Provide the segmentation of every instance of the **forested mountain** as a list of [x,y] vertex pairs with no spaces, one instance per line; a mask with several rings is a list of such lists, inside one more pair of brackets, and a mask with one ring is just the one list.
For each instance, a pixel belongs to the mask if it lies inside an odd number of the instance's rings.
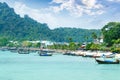
[[9,7],[6,3],[0,3],[0,37],[6,37],[11,40],[40,40],[38,39],[44,40],[48,40],[60,42],[68,42],[70,38],[74,41],[77,42],[82,42],[86,40],[87,41],[91,41],[92,39],[91,35],[94,31],[97,35],[100,35],[100,30],[91,30],[76,28],[57,28],[53,30],[49,29],[49,27],[44,23],[40,23],[36,21],[29,17],[30,16],[25,15],[24,18],[22,18],[14,12],[14,9]]
[[59,42],[64,41],[69,42],[69,40],[71,37],[73,41],[76,42],[81,42],[88,41],[86,42],[92,41],[93,37],[92,39],[92,34],[93,32],[97,34],[99,37],[100,35],[100,30],[91,30],[76,28],[57,28],[55,29],[51,32],[55,35],[52,35],[52,39],[57,38],[55,40]]
[[0,36],[5,36],[10,38],[11,39],[28,39],[30,40],[42,38],[43,39],[49,39],[49,37],[51,34],[51,32],[47,25],[48,24],[43,24],[39,23],[36,21],[30,18],[29,16],[25,15],[24,18],[22,18],[14,12],[14,9],[10,8],[9,7],[6,3],[0,3]]

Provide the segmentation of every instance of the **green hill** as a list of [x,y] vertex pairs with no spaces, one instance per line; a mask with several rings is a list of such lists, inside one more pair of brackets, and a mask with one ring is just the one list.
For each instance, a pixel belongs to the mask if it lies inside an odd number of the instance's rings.
[[89,41],[87,42],[92,41],[92,33],[95,32],[99,37],[100,35],[100,30],[91,30],[76,28],[57,28],[52,31],[54,35],[52,35],[52,39],[56,39],[54,40],[59,42],[64,41],[68,42],[70,37],[71,38],[72,38],[73,41],[78,42],[80,42]]
[[22,18],[14,12],[14,9],[9,7],[6,3],[0,3],[0,37],[6,37],[10,40],[40,40],[38,39],[44,40],[48,40],[60,42],[68,42],[71,37],[73,41],[78,42],[82,42],[86,40],[86,36],[87,38],[87,40],[90,41],[92,40],[91,36],[92,32],[94,32],[98,35],[100,35],[100,30],[91,30],[76,28],[57,28],[53,30],[52,30],[47,26],[48,25],[44,23],[40,23],[36,21],[29,17],[30,16],[25,15],[24,18]]

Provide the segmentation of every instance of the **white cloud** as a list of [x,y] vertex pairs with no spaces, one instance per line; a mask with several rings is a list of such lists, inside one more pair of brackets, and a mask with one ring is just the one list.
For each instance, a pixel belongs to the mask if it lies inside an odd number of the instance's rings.
[[99,9],[100,8],[103,6],[101,4],[97,4],[97,1],[95,0],[81,0],[84,5],[88,8],[90,9],[95,8]]
[[[97,1],[98,0],[53,0],[52,3],[54,3],[58,4],[58,6],[54,6],[50,7],[55,11],[53,12],[59,12],[65,10],[69,12],[71,12],[69,13],[75,16],[82,16],[84,14],[90,15],[94,15],[98,14],[98,15],[103,13],[105,11],[102,11],[103,5],[102,4],[98,4]],[[80,3],[82,4],[79,4]]]
[[20,14],[21,17],[25,17],[23,16],[26,15],[26,14],[30,16],[32,18],[38,21],[39,22],[43,23],[47,23],[50,27],[50,28],[54,28],[55,26],[56,24],[57,26],[57,18],[56,20],[55,16],[48,12],[44,13],[46,12],[42,11],[42,9],[34,9],[27,6],[23,3],[19,2],[15,2],[14,5],[15,12],[18,14]]
[[53,0],[52,3],[63,3],[69,0]]

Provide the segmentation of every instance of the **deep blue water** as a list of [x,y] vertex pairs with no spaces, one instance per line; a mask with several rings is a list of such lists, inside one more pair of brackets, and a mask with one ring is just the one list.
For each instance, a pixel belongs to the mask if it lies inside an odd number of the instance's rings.
[[97,64],[94,59],[90,58],[86,58],[74,56],[67,56],[58,54],[52,55],[54,56],[46,57],[38,56],[38,54],[36,53],[26,54],[22,54],[12,53],[8,51],[0,51],[0,80],[120,80],[120,64],[106,64],[108,65],[102,64]]

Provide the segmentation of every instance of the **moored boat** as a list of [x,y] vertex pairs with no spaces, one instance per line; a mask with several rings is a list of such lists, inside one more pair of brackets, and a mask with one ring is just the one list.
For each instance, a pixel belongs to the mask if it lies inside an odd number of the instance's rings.
[[96,62],[99,64],[119,64],[120,62],[118,59],[114,60],[109,60],[103,59],[105,60],[96,59],[95,57]]
[[52,56],[53,54],[48,51],[40,51],[37,53],[41,56]]
[[74,53],[76,52],[66,52],[62,55],[67,55],[74,56],[78,56]]
[[29,54],[30,53],[28,49],[18,49],[18,53],[21,54]]

